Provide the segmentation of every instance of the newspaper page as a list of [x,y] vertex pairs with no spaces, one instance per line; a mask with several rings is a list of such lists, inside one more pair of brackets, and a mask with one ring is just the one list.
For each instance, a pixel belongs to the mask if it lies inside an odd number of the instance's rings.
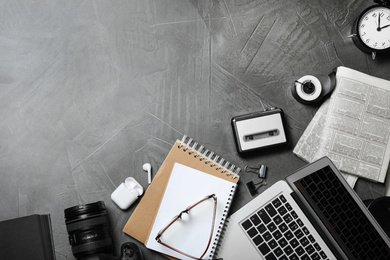
[[389,164],[390,152],[390,81],[383,80],[345,67],[338,67],[336,75],[336,87],[330,98],[323,103],[306,129],[294,149],[294,154],[308,162],[312,162],[324,156],[329,157],[343,174],[349,184],[353,187],[358,177],[365,178],[377,182],[384,182]]

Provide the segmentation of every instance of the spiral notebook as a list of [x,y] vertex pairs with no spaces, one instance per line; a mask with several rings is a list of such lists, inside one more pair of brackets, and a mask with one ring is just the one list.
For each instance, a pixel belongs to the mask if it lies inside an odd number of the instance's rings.
[[[240,168],[226,161],[186,136],[181,140],[177,140],[153,180],[142,199],[125,226],[123,231],[146,245],[147,248],[154,250],[172,258],[183,259],[194,259],[188,256],[194,256],[198,258],[203,255],[202,259],[212,259],[214,254],[215,246],[218,242],[220,232],[224,225],[226,217],[238,183]],[[182,225],[179,231],[174,231],[174,235],[182,235],[182,239],[176,240],[171,238],[176,236],[170,235],[168,243],[159,243],[156,239],[160,231],[169,225],[173,218],[193,205],[202,200],[206,201],[190,210],[189,214],[183,213],[179,225]],[[196,212],[202,212],[196,216]],[[165,234],[169,234],[168,230]]]

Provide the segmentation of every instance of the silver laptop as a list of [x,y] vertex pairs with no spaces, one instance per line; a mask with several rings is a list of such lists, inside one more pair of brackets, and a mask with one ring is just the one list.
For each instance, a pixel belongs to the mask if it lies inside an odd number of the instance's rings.
[[390,240],[353,190],[346,182],[329,158],[325,157],[315,162],[309,164],[283,180],[276,183],[255,198],[232,215],[229,219],[224,233],[221,238],[221,244],[217,252],[217,257],[224,260],[235,259],[320,259],[390,259]]

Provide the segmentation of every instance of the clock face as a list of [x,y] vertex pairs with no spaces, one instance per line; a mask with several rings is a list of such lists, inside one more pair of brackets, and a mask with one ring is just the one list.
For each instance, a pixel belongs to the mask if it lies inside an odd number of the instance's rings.
[[375,7],[368,9],[361,17],[358,23],[358,35],[361,39],[364,44],[371,48],[375,50],[384,50],[390,47],[390,9],[382,6],[375,6]]

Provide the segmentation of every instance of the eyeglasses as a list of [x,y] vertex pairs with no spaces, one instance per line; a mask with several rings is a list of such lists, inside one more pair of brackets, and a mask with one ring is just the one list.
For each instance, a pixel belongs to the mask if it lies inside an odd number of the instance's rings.
[[[207,196],[201,200],[192,205],[187,207],[186,209],[182,211],[176,216],[163,228],[159,231],[155,239],[159,243],[176,252],[186,256],[193,259],[202,259],[208,250],[210,246],[213,234],[215,222],[216,213],[217,205],[217,198],[215,194],[212,194]],[[198,208],[201,208],[201,205],[203,205],[212,198],[213,202],[212,219],[210,233],[207,245],[204,251],[200,257],[196,257],[177,249],[173,246],[169,245],[167,241],[164,242],[164,237],[169,237],[169,229],[173,230],[170,232],[175,232],[174,227],[178,227],[183,225],[182,221],[181,221],[184,213],[189,215]],[[165,239],[168,240],[170,239]]]

